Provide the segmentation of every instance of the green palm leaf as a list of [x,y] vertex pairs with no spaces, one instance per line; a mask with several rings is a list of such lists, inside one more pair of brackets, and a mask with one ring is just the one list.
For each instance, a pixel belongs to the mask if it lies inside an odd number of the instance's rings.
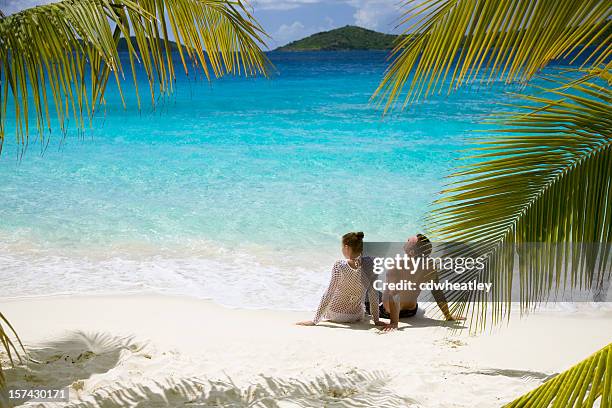
[[600,398],[599,403],[601,408],[607,408],[612,407],[612,344],[610,344],[573,367],[549,380],[539,387],[503,407],[508,408],[519,408],[523,407],[536,408],[559,407],[567,408],[590,407]]
[[516,0],[500,1],[478,0],[410,0],[405,3],[406,10],[400,23],[405,29],[405,35],[400,37],[392,54],[394,59],[374,96],[382,101],[386,100],[386,111],[399,98],[404,87],[408,85],[404,104],[440,91],[446,86],[448,91],[475,80],[482,71],[491,80],[499,78],[507,82],[528,80],[552,60],[572,55],[573,60],[584,56],[583,68],[598,66],[605,63],[609,69],[612,52],[611,34],[612,22],[609,2],[602,0],[577,0],[549,1]]
[[[13,356],[14,354],[21,363],[21,360],[20,354],[17,349],[14,343],[9,336],[9,332],[13,334],[21,350],[23,351],[24,347],[12,326],[2,313],[0,313],[0,343],[7,354],[9,359],[12,364],[14,360]],[[0,360],[0,392],[4,389],[5,385],[5,380],[4,376],[2,372],[2,365]],[[0,394],[0,403],[2,400],[2,395]]]
[[[548,299],[550,293],[567,287],[592,289],[611,278],[610,244],[612,240],[612,112],[609,108],[612,97],[610,89],[592,78],[593,72],[589,72],[591,79],[574,80],[562,76],[550,79],[558,86],[538,96],[522,96],[522,103],[512,106],[513,112],[502,115],[503,127],[496,136],[476,139],[478,155],[469,158],[472,162],[451,176],[452,182],[443,192],[430,216],[432,232],[439,240],[469,242],[469,246],[450,247],[449,256],[484,256],[487,261],[485,270],[465,274],[457,279],[467,281],[475,278],[494,284],[491,292],[458,292],[450,296],[457,314],[469,311],[477,329],[490,318],[496,321],[510,312],[513,286],[518,284],[520,302],[524,310]],[[522,248],[517,266],[515,260],[517,247]]]
[[170,37],[174,37],[183,68],[188,73],[191,67],[200,67],[208,78],[228,74],[266,74],[269,63],[261,48],[265,34],[240,0],[65,0],[60,2],[32,8],[0,19],[0,149],[4,140],[8,98],[14,102],[17,142],[26,147],[32,127],[31,120],[35,120],[35,127],[42,142],[44,131],[52,129],[52,116],[55,116],[62,132],[66,130],[68,120],[72,118],[78,127],[82,129],[104,98],[105,89],[111,73],[121,90],[121,82],[125,73],[116,47],[121,37],[127,40],[131,75],[135,83],[137,96],[136,67],[141,64],[149,81],[151,102],[155,103],[156,95],[171,92],[175,73]]

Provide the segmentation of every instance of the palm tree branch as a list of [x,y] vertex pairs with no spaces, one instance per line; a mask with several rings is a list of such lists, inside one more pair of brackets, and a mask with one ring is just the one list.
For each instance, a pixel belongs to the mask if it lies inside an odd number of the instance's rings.
[[[136,83],[136,73],[141,65],[148,79],[152,105],[156,99],[156,90],[160,94],[171,92],[175,74],[170,38],[173,34],[185,73],[192,71],[186,61],[191,61],[193,67],[200,67],[209,79],[227,74],[266,75],[269,69],[269,61],[261,49],[266,36],[263,30],[244,6],[241,0],[66,0],[25,10],[0,20],[0,150],[5,136],[5,125],[9,98],[13,102],[17,143],[26,147],[31,131],[30,117],[34,117],[40,140],[43,141],[45,130],[51,131],[53,124],[51,111],[55,110],[56,121],[60,129],[65,132],[68,120],[72,117],[77,127],[83,129],[85,119],[91,119],[98,105],[102,102],[110,75],[115,79],[123,105],[125,101],[121,86],[124,76],[124,69],[117,47],[120,38],[125,38],[132,78]],[[136,89],[137,102],[140,107],[140,97]]]
[[608,407],[612,405],[612,391],[611,387],[612,375],[612,343],[562,373],[555,376],[537,388],[509,403],[503,408],[517,408],[521,407],[540,408],[546,408],[551,406],[560,407],[592,407],[595,401],[600,400],[600,407]]
[[612,26],[611,11],[608,3],[602,0],[569,0],[561,2],[535,2],[528,0],[512,0],[503,4],[484,0],[432,0],[424,1],[410,0],[405,2],[407,10],[402,21],[405,30],[392,52],[393,60],[373,97],[385,103],[385,111],[391,108],[406,87],[404,105],[442,90],[445,85],[448,92],[478,79],[480,73],[487,73],[489,81],[498,78],[507,82],[529,80],[552,60],[572,57],[572,64],[579,57],[583,58],[582,68],[598,67],[603,64],[609,69],[612,52],[610,41]]
[[[14,328],[1,312],[0,314],[0,343],[2,347],[6,352],[11,363],[14,363],[13,354],[17,357],[18,361],[21,362],[21,357],[19,352],[13,340],[9,336],[10,332],[15,338],[15,340],[22,351],[25,353],[25,349],[19,337],[16,333]],[[2,372],[2,365],[0,361],[0,392],[4,389],[5,385],[5,380],[4,376]],[[4,328],[5,324],[8,330]]]
[[[608,261],[612,232],[612,136],[609,130],[612,125],[612,115],[607,107],[611,92],[595,82],[576,81],[568,77],[565,82],[573,86],[562,85],[563,92],[553,88],[549,98],[523,96],[524,101],[536,103],[516,105],[516,112],[499,118],[505,132],[484,143],[480,142],[477,149],[485,152],[472,157],[473,162],[450,177],[452,181],[443,191],[430,217],[431,233],[442,241],[472,242],[471,251],[488,259],[487,268],[480,274],[465,274],[464,280],[475,278],[493,283],[497,290],[487,297],[481,293],[457,295],[456,311],[462,313],[469,308],[474,308],[473,317],[478,320],[484,317],[488,302],[499,302],[493,316],[494,321],[508,313],[505,306],[514,280],[514,245],[539,244],[537,248],[525,252],[518,265],[521,306],[526,309],[546,299],[553,287],[558,289],[565,286],[590,288],[612,275]],[[564,242],[590,243],[596,246],[581,250],[575,246],[568,249]],[[465,249],[459,249],[452,256],[463,256]],[[594,252],[597,244],[608,244]]]

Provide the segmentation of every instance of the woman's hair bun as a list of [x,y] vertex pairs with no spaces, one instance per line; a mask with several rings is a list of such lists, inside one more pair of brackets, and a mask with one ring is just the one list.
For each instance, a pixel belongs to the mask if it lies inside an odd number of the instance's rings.
[[346,245],[353,249],[354,253],[361,253],[363,249],[363,244],[364,232],[350,232],[343,235],[342,240],[343,245]]

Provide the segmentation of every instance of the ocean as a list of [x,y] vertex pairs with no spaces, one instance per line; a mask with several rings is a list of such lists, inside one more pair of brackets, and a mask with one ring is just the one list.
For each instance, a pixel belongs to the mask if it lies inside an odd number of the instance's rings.
[[[147,84],[141,77],[142,108],[139,112],[133,95],[124,111],[114,85],[107,90],[107,104],[82,136],[73,129],[64,137],[56,131],[45,149],[32,141],[21,161],[14,137],[14,119],[7,118],[7,137],[0,161],[0,277],[0,297],[14,297],[81,294],[162,293],[201,297],[232,307],[287,309],[313,309],[326,285],[333,260],[341,257],[339,238],[348,231],[364,231],[367,241],[397,241],[427,229],[423,217],[459,158],[473,130],[487,130],[481,121],[499,108],[494,104],[511,100],[506,92],[520,88],[480,83],[383,116],[382,109],[370,101],[388,63],[385,52],[337,52],[269,53],[276,70],[270,79],[228,77],[210,82],[179,72],[173,95],[159,100],[154,110],[148,103]],[[123,88],[127,95],[134,89],[128,81]]]

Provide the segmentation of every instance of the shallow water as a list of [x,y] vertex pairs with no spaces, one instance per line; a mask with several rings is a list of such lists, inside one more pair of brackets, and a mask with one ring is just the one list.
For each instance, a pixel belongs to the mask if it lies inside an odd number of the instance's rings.
[[146,107],[139,112],[132,97],[126,111],[121,107],[116,90],[108,89],[106,113],[100,113],[83,139],[70,132],[64,140],[55,134],[42,157],[39,145],[31,144],[21,162],[12,137],[15,122],[8,120],[7,139],[0,161],[0,275],[0,297],[79,293],[156,292],[186,294],[213,299],[229,306],[266,307],[300,309],[313,307],[328,277],[328,268],[339,253],[339,237],[347,231],[364,230],[367,239],[393,241],[425,229],[422,217],[458,158],[471,129],[483,129],[482,118],[496,109],[494,104],[508,99],[501,84],[483,85],[440,96],[383,118],[381,110],[368,102],[386,67],[385,53],[378,52],[270,53],[278,73],[271,79],[226,78],[208,83],[178,76],[175,93],[153,109]]

